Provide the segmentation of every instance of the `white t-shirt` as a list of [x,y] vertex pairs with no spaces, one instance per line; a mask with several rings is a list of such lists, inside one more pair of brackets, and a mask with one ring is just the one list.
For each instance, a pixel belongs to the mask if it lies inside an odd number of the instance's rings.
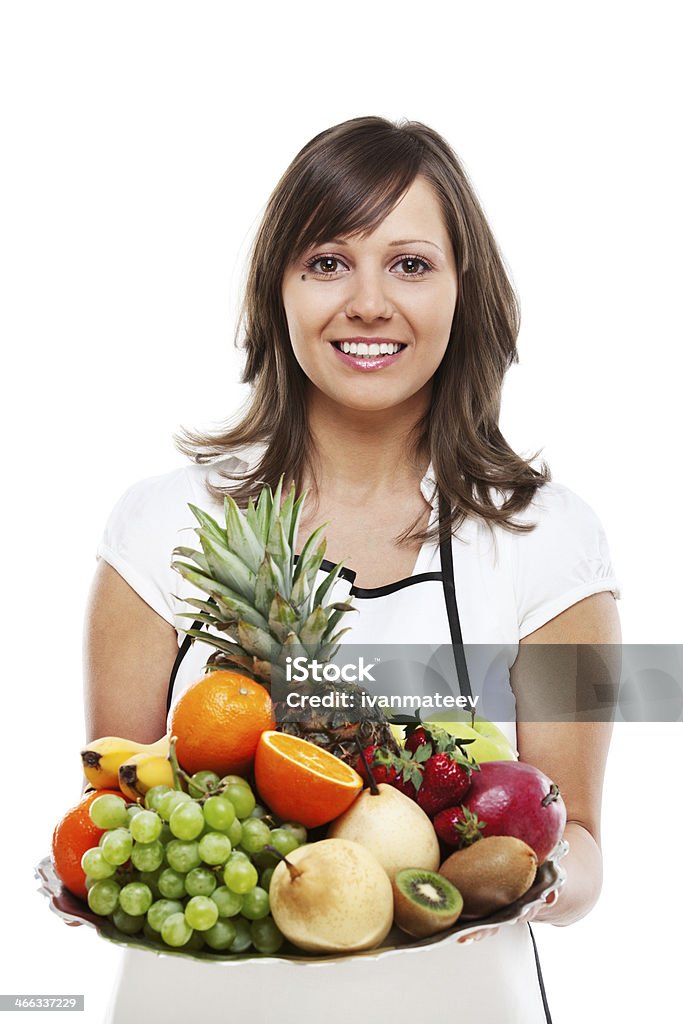
[[[503,927],[497,935],[467,947],[448,942],[379,959],[353,958],[307,968],[282,961],[215,965],[131,950],[127,950],[109,1021],[114,1024],[142,1016],[148,1000],[157,1020],[184,1021],[191,1015],[195,991],[203,992],[202,1021],[268,1019],[267,1006],[275,1006],[280,1024],[306,1024],[323,1016],[327,1024],[346,1023],[353,1012],[342,993],[353,994],[353,1004],[363,1016],[390,1016],[393,1024],[424,1019],[424,998],[430,1007],[454,1006],[454,1014],[485,1024],[535,1024],[546,1021],[530,934],[525,925]],[[469,519],[452,540],[454,575],[464,645],[493,645],[502,652],[505,674],[516,658],[519,640],[586,596],[606,590],[620,596],[603,530],[592,509],[568,488],[553,482],[544,485],[519,521],[538,524],[530,533],[515,533]],[[214,467],[191,465],[132,485],[113,509],[97,551],[146,602],[178,631],[179,645],[190,620],[178,617],[187,596],[202,596],[171,567],[172,551],[177,546],[197,547],[192,503],[219,519],[223,507],[204,489],[207,478],[218,479]],[[338,581],[335,597],[350,595],[358,612],[343,642],[363,643],[451,645],[451,634],[444,596],[438,543],[423,544],[410,577],[377,589],[356,588],[344,580]],[[173,700],[200,675],[210,649],[196,642],[183,660],[174,685]],[[432,523],[439,515],[431,465],[420,486],[432,509]],[[516,743],[515,721],[499,721],[500,728]]]

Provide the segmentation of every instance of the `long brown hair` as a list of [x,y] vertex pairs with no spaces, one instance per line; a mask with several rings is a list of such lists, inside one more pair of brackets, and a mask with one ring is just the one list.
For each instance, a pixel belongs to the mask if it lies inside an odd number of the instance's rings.
[[[241,475],[226,470],[224,484],[209,487],[215,497],[228,492],[241,504],[267,483],[275,486],[281,475],[300,484],[305,468],[311,468],[312,445],[307,423],[306,378],[293,354],[281,294],[283,271],[309,247],[328,238],[372,232],[420,174],[430,183],[439,200],[455,256],[459,292],[447,350],[434,378],[431,406],[413,433],[414,454],[430,455],[439,492],[452,509],[450,528],[454,532],[468,515],[515,530],[531,528],[511,519],[527,507],[538,488],[551,477],[545,464],[538,470],[512,450],[498,429],[502,384],[506,370],[518,359],[519,305],[498,248],[468,177],[448,143],[431,128],[417,121],[394,122],[371,116],[351,119],[321,132],[302,148],[279,181],[270,197],[252,248],[248,276],[236,333],[247,354],[242,381],[252,386],[250,402],[238,421],[212,434],[183,430],[175,440],[179,449],[198,463],[217,462],[242,447],[264,446],[262,456]],[[411,532],[415,525],[399,539],[424,540],[436,531]]]

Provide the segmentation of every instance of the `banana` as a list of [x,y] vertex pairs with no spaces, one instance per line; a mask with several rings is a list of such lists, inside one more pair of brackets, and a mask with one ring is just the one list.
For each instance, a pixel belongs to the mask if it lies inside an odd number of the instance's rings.
[[111,788],[119,788],[118,770],[121,765],[136,753],[168,753],[170,737],[166,736],[152,744],[143,744],[120,737],[106,736],[93,741],[80,752],[84,773],[89,783],[96,789]]
[[119,766],[117,783],[122,792],[132,800],[136,801],[144,797],[148,790],[157,785],[166,785],[173,788],[174,783],[173,772],[168,755],[168,742],[165,751],[144,751],[135,754]]

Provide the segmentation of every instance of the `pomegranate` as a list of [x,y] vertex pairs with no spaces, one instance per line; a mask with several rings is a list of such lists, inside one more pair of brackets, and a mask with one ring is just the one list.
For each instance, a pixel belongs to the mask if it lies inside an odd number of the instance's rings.
[[466,807],[481,820],[483,836],[513,836],[528,844],[535,851],[539,864],[545,861],[562,835],[566,824],[566,808],[557,786],[541,771],[526,763],[507,761],[493,761],[481,763],[479,772],[472,772],[470,788],[465,799]]

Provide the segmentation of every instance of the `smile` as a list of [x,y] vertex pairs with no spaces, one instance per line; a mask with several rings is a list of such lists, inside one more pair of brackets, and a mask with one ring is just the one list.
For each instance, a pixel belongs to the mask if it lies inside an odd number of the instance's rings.
[[355,370],[362,372],[370,372],[380,370],[391,365],[401,358],[401,354],[408,346],[402,343],[392,342],[373,342],[369,343],[361,342],[337,341],[331,344],[339,359]]

